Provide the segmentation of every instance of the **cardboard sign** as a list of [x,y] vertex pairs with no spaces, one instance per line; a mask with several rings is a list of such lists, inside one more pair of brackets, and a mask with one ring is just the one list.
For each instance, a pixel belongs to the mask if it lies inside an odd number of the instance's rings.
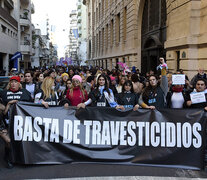
[[185,75],[181,74],[177,74],[179,75],[172,75],[172,84],[175,85],[184,85],[185,83]]
[[198,93],[191,93],[190,96],[192,103],[193,104],[201,103],[206,102],[205,93],[204,92],[200,92]]

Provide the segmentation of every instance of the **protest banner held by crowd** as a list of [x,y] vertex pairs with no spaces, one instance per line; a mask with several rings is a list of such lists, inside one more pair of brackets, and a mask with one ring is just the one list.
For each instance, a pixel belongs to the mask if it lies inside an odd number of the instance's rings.
[[137,68],[130,69],[129,67],[125,66],[110,71],[99,67],[91,67],[67,66],[69,67],[55,66],[49,69],[43,68],[37,68],[28,70],[23,73],[16,74],[10,78],[7,88],[0,91],[1,108],[0,131],[0,136],[6,142],[5,157],[9,168],[13,166],[10,153],[10,139],[8,127],[10,120],[8,112],[12,104],[15,104],[20,101],[32,102],[42,106],[43,110],[48,109],[52,106],[61,106],[67,109],[71,106],[75,106],[79,109],[89,107],[107,107],[114,108],[119,113],[123,111],[145,109],[150,109],[154,111],[167,108],[187,108],[199,108],[203,111],[207,110],[207,82],[206,84],[207,76],[201,68],[190,82],[188,78],[181,69],[175,73],[170,73],[166,64],[163,58],[160,58],[160,64],[157,68],[157,72],[150,71],[149,73],[141,74]]

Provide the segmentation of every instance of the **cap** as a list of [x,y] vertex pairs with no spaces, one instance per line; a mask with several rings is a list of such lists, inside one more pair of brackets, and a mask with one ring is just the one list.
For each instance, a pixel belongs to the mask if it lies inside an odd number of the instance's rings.
[[20,77],[18,76],[14,76],[10,78],[10,82],[12,80],[16,80],[16,81],[20,82]]

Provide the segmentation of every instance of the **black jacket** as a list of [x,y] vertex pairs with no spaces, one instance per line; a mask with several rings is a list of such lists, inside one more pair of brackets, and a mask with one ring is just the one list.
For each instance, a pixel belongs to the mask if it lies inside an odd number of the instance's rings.
[[8,102],[12,100],[24,101],[31,102],[32,102],[32,98],[30,92],[25,89],[20,89],[19,91],[15,92],[9,91],[11,90],[6,90],[0,91],[0,96],[2,99],[4,105],[7,105]]
[[122,105],[126,108],[132,108],[137,104],[138,104],[139,95],[134,93],[119,93],[116,95],[117,103],[120,105]]

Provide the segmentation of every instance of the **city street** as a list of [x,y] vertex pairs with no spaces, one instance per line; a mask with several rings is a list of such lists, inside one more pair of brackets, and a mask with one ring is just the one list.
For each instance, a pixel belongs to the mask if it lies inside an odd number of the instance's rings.
[[[157,177],[162,177],[165,179],[170,177],[174,178],[178,177],[187,178],[207,178],[207,171],[196,171],[179,169],[167,168],[150,167],[138,166],[112,165],[96,164],[89,164],[85,163],[75,164],[53,165],[37,165],[27,166],[17,165],[12,169],[7,169],[4,161],[3,160],[4,149],[2,140],[0,140],[0,180],[5,180],[34,179],[70,178],[86,177],[83,179],[87,179],[90,177],[106,177],[102,179],[107,179],[110,177],[114,177],[110,179],[112,179],[116,176],[122,177],[123,179],[127,178],[122,176],[127,176],[128,179],[147,179],[145,178],[154,179],[152,178],[161,179]],[[132,175],[134,177],[128,177]],[[96,178],[91,178],[94,179]],[[116,178],[119,179],[121,178]]]
[[[207,0],[133,0],[69,0],[54,1],[48,0],[0,0],[0,180],[42,179],[102,180],[109,179],[113,180],[192,179],[207,179],[207,56],[207,23]],[[15,162],[13,167],[7,160]],[[5,143],[7,148],[5,157]],[[204,170],[204,160],[206,164]]]

